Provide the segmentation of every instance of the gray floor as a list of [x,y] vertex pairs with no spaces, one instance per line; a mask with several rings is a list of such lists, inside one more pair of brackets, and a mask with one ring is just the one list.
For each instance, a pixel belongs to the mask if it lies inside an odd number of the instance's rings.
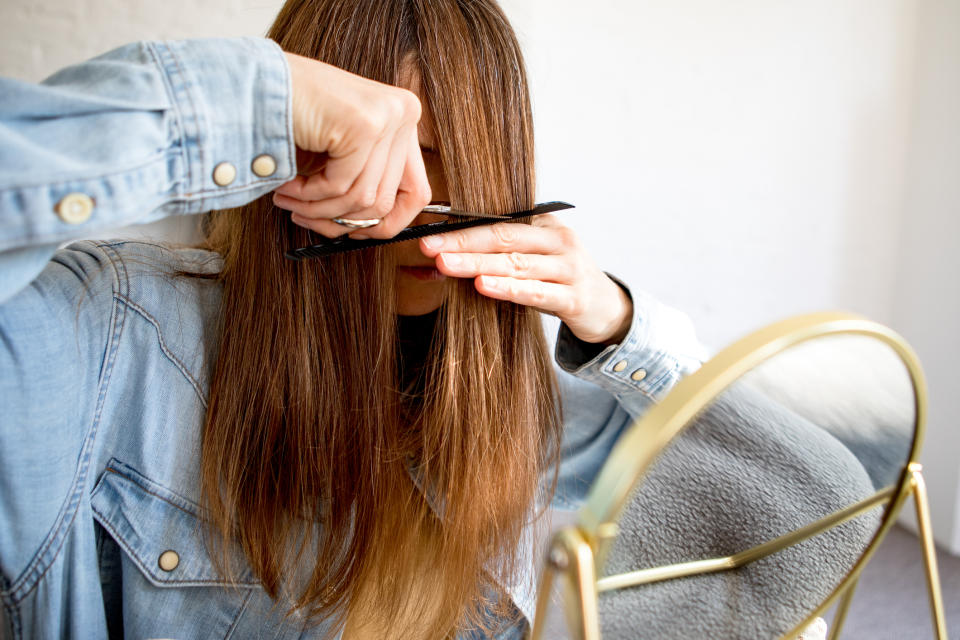
[[[841,637],[851,639],[888,640],[908,640],[934,637],[921,550],[918,540],[911,532],[895,526],[882,542],[877,554],[864,570]],[[938,561],[949,638],[960,639],[960,558],[939,552]]]
[[[895,526],[883,541],[875,556],[864,570],[841,636],[845,640],[915,640],[934,638],[921,549],[918,540],[911,532]],[[940,552],[938,560],[949,638],[960,640],[960,558]],[[556,597],[546,629],[546,639],[561,640],[568,637]]]

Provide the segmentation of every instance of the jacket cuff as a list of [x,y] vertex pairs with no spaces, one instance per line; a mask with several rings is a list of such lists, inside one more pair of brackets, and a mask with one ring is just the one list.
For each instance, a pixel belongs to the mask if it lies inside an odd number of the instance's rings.
[[292,125],[292,93],[289,69],[283,52],[274,41],[263,38],[235,38],[231,39],[200,39],[151,43],[165,77],[177,117],[185,178],[176,197],[184,203],[184,213],[197,213],[244,204],[292,179],[296,173],[295,149]]
[[620,344],[605,346],[586,343],[578,339],[565,324],[561,324],[557,340],[555,356],[560,367],[582,379],[597,384],[618,397],[638,392],[649,399],[659,400],[685,375],[697,369],[707,357],[706,349],[698,342],[691,321],[686,315],[659,302],[644,292],[631,292],[622,281],[610,277],[627,292],[633,303],[633,317],[628,333]]

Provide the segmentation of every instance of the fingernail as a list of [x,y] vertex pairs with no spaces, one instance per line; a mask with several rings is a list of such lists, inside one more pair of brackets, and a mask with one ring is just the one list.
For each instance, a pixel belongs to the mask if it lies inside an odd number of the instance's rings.
[[484,287],[495,290],[499,288],[499,281],[495,278],[487,276],[481,276],[481,281]]
[[442,254],[443,258],[443,262],[448,266],[459,266],[462,262],[462,258],[459,254],[451,253],[446,254]]
[[423,242],[426,247],[431,249],[435,249],[441,247],[444,242],[443,238],[440,236],[430,236],[423,238]]
[[357,234],[352,234],[349,236],[351,239],[358,240],[365,240],[370,238],[371,237],[367,235],[362,233],[355,233]]

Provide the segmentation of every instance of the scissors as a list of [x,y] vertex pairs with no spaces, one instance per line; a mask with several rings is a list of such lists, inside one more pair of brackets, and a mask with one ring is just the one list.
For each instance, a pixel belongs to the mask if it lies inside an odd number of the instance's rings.
[[493,224],[497,222],[513,220],[573,208],[569,203],[556,201],[537,204],[533,209],[500,215],[455,210],[448,205],[434,204],[426,206],[421,212],[448,215],[450,219],[406,228],[393,237],[385,239],[355,239],[344,236],[333,238],[321,237],[317,243],[304,247],[294,249],[285,253],[286,257],[293,260],[314,259],[345,252],[363,249],[479,226]]

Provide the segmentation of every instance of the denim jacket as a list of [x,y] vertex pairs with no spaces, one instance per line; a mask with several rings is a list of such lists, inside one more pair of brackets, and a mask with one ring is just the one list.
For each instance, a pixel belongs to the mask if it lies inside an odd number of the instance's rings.
[[[308,628],[270,600],[247,568],[233,584],[224,581],[207,557],[198,516],[200,434],[216,352],[219,286],[214,280],[174,277],[163,270],[183,267],[212,273],[219,268],[219,256],[195,249],[172,249],[151,243],[81,241],[57,251],[62,243],[120,225],[240,205],[272,190],[295,175],[288,68],[279,47],[262,38],[135,43],[60,72],[38,85],[0,79],[0,411],[0,636],[14,638],[177,638],[320,637],[325,628]],[[620,433],[700,361],[701,349],[685,316],[633,291],[635,317],[624,342],[596,351],[560,327],[556,353],[565,423],[555,507],[576,508]],[[526,573],[505,588],[520,611],[531,617],[536,554],[531,554]],[[235,178],[223,187],[214,180],[214,168],[226,161],[235,169]],[[273,173],[252,169],[254,158],[270,157]]]

